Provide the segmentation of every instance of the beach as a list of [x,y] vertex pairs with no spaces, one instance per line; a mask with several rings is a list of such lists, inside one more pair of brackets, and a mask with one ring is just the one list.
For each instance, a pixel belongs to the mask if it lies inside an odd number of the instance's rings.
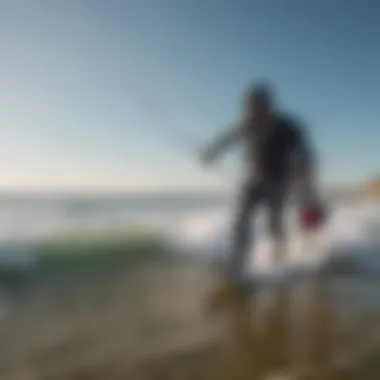
[[289,289],[270,287],[257,293],[224,292],[216,303],[214,297],[218,282],[215,272],[207,265],[183,263],[176,260],[160,259],[140,266],[131,273],[120,271],[96,281],[84,281],[73,291],[47,294],[24,306],[24,312],[2,321],[2,379],[125,379],[266,379],[277,374],[293,376],[288,378],[343,379],[374,379],[380,374],[377,363],[380,345],[379,305],[368,303],[368,308],[358,301],[363,293],[367,299],[378,299],[379,283],[346,278],[306,283]]
[[[337,209],[329,227],[329,256],[346,258],[333,266],[327,277],[307,278],[290,286],[266,286],[243,293],[224,287],[214,266],[215,258],[224,254],[220,242],[227,238],[225,209],[201,207],[195,210],[193,206],[175,215],[175,223],[166,224],[167,219],[162,210],[141,229],[143,217],[128,219],[139,222],[134,225],[110,224],[107,216],[100,225],[101,214],[92,213],[96,228],[75,224],[30,242],[34,256],[31,264],[17,271],[15,265],[2,268],[11,277],[3,281],[2,292],[0,377],[5,380],[32,379],[60,380],[107,379],[257,379],[307,379],[377,379],[380,373],[377,365],[380,339],[379,320],[379,281],[376,250],[379,213],[377,204],[344,205]],[[262,274],[268,273],[270,261],[265,260],[266,243],[264,234],[259,240],[259,251]],[[299,263],[304,255],[296,255],[289,263]],[[157,215],[164,215],[165,224],[157,224]],[[171,228],[164,230],[151,228],[158,225]],[[124,211],[119,207],[115,209],[120,216]],[[249,268],[256,269],[254,260]]]

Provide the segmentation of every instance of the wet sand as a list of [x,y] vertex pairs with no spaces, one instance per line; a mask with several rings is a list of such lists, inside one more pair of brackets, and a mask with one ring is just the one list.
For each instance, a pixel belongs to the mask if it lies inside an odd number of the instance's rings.
[[88,380],[92,379],[161,380],[211,379],[215,380],[288,379],[380,379],[380,284],[351,278],[315,281],[290,289],[273,287],[256,293],[244,294],[226,286],[217,292],[219,281],[212,270],[203,263],[158,262],[147,265],[131,273],[120,271],[66,290],[43,289],[4,315],[1,320],[0,341],[1,348],[0,375],[1,380]]

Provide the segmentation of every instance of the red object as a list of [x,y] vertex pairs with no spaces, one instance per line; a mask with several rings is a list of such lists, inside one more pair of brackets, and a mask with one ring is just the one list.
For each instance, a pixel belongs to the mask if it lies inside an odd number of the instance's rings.
[[299,212],[299,222],[302,229],[307,230],[313,230],[318,228],[323,224],[325,217],[324,213],[321,207],[315,206],[316,205],[311,206],[309,205],[301,208]]

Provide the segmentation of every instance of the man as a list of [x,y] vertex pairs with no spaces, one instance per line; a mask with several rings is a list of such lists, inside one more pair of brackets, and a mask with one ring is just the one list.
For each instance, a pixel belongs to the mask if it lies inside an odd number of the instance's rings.
[[239,204],[234,232],[234,244],[233,253],[229,260],[228,271],[235,279],[241,276],[249,245],[250,225],[251,216],[261,202],[265,202],[269,209],[269,228],[273,239],[274,249],[273,254],[276,261],[280,260],[283,254],[284,238],[283,212],[284,204],[290,185],[295,181],[303,197],[310,199],[315,199],[315,187],[314,183],[315,163],[310,143],[299,122],[278,112],[275,106],[275,100],[271,88],[265,84],[259,84],[248,90],[244,100],[244,116],[242,122],[238,123],[234,128],[202,152],[201,158],[203,162],[208,164],[215,160],[220,153],[235,143],[241,141],[245,146],[247,162],[247,179],[243,187]]

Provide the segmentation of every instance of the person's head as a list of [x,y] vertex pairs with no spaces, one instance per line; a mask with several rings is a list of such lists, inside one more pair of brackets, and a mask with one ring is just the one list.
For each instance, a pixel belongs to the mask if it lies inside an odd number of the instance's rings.
[[266,83],[259,83],[249,88],[246,94],[245,98],[244,111],[247,118],[254,118],[260,120],[266,119],[271,113],[273,109],[274,104],[273,91],[270,85]]

